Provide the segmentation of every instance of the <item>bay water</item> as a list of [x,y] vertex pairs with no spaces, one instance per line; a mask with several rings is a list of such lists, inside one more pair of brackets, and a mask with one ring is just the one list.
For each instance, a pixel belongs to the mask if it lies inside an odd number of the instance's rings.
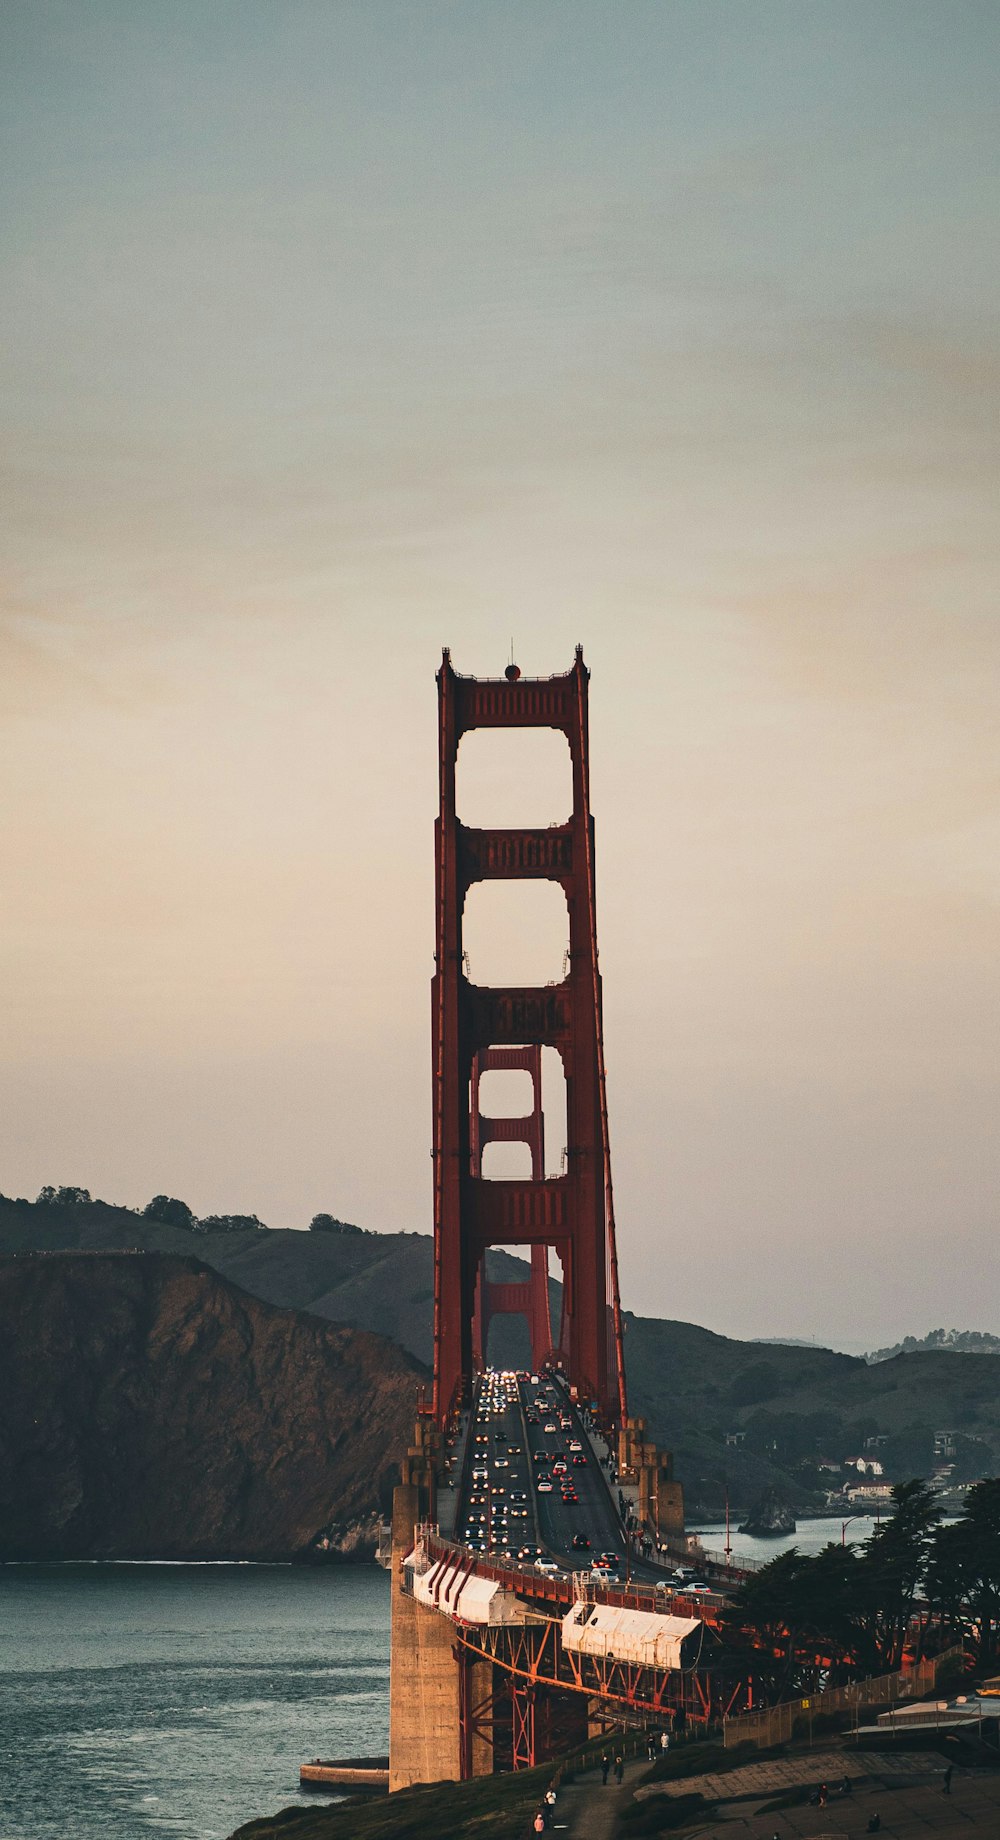
[[[743,1558],[765,1563],[794,1547],[803,1555],[814,1555],[830,1542],[860,1543],[869,1537],[877,1525],[876,1518],[868,1515],[850,1516],[829,1516],[799,1520],[795,1533],[777,1536],[756,1536],[738,1532],[734,1522],[730,1528],[730,1541],[733,1557],[737,1562]],[[691,1533],[697,1531],[705,1548],[719,1554],[724,1550],[726,1535],[725,1522],[706,1522],[690,1528]]]
[[299,1764],[312,1758],[386,1754],[388,1744],[389,1580],[378,1567],[130,1564],[61,1564],[0,1566],[0,1835],[7,1840],[166,1840],[224,1840],[240,1823],[307,1800],[298,1789]]

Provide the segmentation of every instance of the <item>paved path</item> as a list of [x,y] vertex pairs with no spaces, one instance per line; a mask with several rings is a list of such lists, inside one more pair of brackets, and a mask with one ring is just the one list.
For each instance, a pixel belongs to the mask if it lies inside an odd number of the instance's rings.
[[[816,1753],[748,1767],[720,1777],[693,1778],[671,1785],[677,1795],[694,1789],[718,1799],[718,1809],[684,1830],[684,1840],[865,1840],[869,1818],[877,1811],[881,1817],[881,1840],[992,1840],[1000,1836],[1000,1771],[955,1769],[950,1796],[943,1793],[943,1760],[927,1753]],[[824,1810],[804,1804],[765,1815],[761,1806],[788,1789],[822,1781],[841,1781],[846,1769],[855,1786],[851,1797],[833,1797]],[[767,1771],[769,1795],[761,1779]],[[799,1763],[811,1770],[803,1778]]]
[[827,1782],[831,1788],[847,1775],[855,1786],[872,1777],[883,1783],[889,1779],[939,1781],[943,1778],[944,1762],[938,1755],[926,1752],[890,1754],[843,1750],[815,1751],[790,1755],[784,1758],[754,1763],[720,1774],[707,1774],[654,1783],[639,1791],[640,1797],[664,1794],[700,1794],[709,1802],[720,1802],[753,1795],[770,1798],[790,1788]]
[[645,1760],[634,1760],[626,1764],[624,1783],[620,1788],[611,1776],[606,1786],[602,1785],[600,1770],[588,1771],[560,1790],[554,1813],[552,1831],[557,1833],[561,1830],[566,1840],[612,1840],[620,1814],[630,1803],[635,1786],[649,1766]]

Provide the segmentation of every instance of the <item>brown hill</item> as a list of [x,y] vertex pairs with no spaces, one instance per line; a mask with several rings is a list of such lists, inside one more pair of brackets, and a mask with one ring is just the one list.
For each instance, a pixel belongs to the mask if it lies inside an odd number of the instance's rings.
[[199,1557],[287,1558],[308,1551],[325,1531],[344,1554],[371,1546],[374,1520],[388,1506],[400,1456],[410,1440],[423,1369],[401,1348],[370,1333],[342,1328],[250,1297],[196,1259],[151,1254],[47,1253],[0,1258],[0,1558]]

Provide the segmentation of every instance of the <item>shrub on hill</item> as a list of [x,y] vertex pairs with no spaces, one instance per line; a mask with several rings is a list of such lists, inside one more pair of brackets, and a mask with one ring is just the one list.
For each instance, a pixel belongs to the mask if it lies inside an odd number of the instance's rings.
[[228,1234],[252,1231],[265,1232],[269,1230],[256,1215],[214,1215],[200,1219],[192,1225],[192,1232],[204,1234]]
[[327,1213],[316,1213],[310,1222],[309,1232],[322,1232],[342,1234],[361,1235],[365,1230],[353,1224],[342,1221]]
[[181,1200],[160,1194],[152,1198],[142,1211],[144,1217],[160,1224],[192,1230],[196,1224],[196,1217],[190,1207]]

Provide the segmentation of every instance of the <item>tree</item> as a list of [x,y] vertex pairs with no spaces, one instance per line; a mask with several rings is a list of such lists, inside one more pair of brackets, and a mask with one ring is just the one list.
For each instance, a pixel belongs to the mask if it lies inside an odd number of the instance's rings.
[[70,1186],[62,1186],[57,1189],[51,1186],[44,1186],[37,1197],[38,1203],[53,1206],[70,1207],[89,1204],[92,1198],[89,1191],[82,1187]]
[[901,1665],[906,1636],[913,1613],[917,1592],[930,1550],[932,1534],[942,1512],[933,1490],[918,1479],[893,1485],[894,1512],[890,1518],[880,1524],[863,1545],[862,1570],[865,1604],[861,1623],[866,1632],[876,1671],[891,1671]]
[[327,1213],[317,1213],[312,1219],[309,1226],[309,1231],[343,1234],[359,1234],[364,1230],[353,1224],[344,1222]]
[[189,1230],[193,1228],[196,1217],[188,1205],[182,1201],[162,1194],[152,1198],[143,1209],[143,1217],[157,1223]]
[[976,1631],[979,1667],[985,1668],[995,1663],[1000,1643],[1000,1478],[994,1477],[977,1482],[965,1496],[963,1519],[955,1524],[965,1530],[962,1548],[966,1600]]

